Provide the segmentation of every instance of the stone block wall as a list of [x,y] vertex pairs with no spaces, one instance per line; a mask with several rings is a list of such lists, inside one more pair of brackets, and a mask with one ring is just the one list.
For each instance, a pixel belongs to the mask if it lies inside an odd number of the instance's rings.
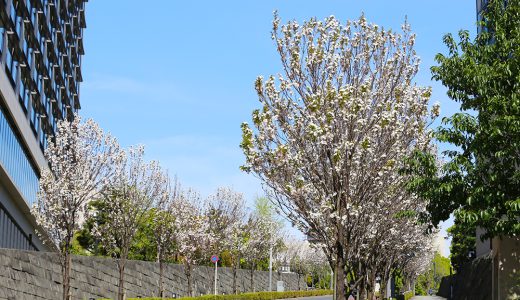
[[[40,252],[0,249],[0,299],[61,299],[61,268],[56,254],[47,252]],[[73,256],[71,285],[74,299],[108,298],[115,299],[117,294],[119,274],[115,260],[109,258]],[[149,297],[158,295],[159,267],[158,263],[138,261],[128,261],[125,271],[125,287],[127,297]],[[182,265],[174,264],[167,264],[164,271],[166,296],[178,295],[187,296],[187,282]],[[212,294],[214,286],[214,268],[202,266],[194,267],[192,274],[194,291],[197,295],[204,294]],[[285,290],[294,290],[305,289],[306,285],[302,276],[292,273],[279,273],[274,270],[272,286],[274,291],[278,280],[284,281]],[[232,293],[233,274],[231,268],[218,268],[218,292],[228,294]],[[250,270],[238,270],[237,279],[239,292],[248,292],[252,290],[250,282]],[[254,291],[268,291],[268,272],[260,271],[254,271]]]

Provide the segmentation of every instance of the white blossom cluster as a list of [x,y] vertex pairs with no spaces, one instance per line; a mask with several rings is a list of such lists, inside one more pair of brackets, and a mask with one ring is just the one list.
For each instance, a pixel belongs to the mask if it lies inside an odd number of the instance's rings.
[[[175,255],[184,262],[188,279],[188,289],[192,295],[191,270],[194,265],[204,263],[213,254],[229,251],[233,257],[235,271],[238,267],[240,259],[248,251],[266,249],[270,243],[265,233],[268,226],[257,220],[254,225],[247,223],[243,195],[228,188],[221,188],[204,200],[195,190],[181,188],[176,179],[172,180],[157,161],[145,161],[143,145],[126,149],[120,147],[116,139],[106,133],[92,120],[82,121],[77,115],[73,122],[61,121],[58,125],[58,131],[54,140],[49,140],[49,146],[45,154],[50,168],[43,171],[38,199],[32,210],[41,228],[42,237],[61,251],[64,282],[64,299],[70,299],[70,255],[74,233],[88,216],[103,222],[93,222],[92,235],[101,245],[106,253],[116,258],[120,274],[118,298],[124,297],[124,283],[125,267],[134,238],[140,226],[146,223],[146,218],[153,218],[151,224],[157,249],[157,260],[160,266],[159,296],[164,294],[163,271],[163,262]],[[266,252],[257,257],[266,257]]]
[[49,168],[42,170],[39,186],[38,198],[31,211],[40,227],[37,231],[42,237],[44,241],[57,249],[61,259],[63,282],[63,299],[70,299],[70,278],[71,262],[70,253],[73,235],[88,212],[86,208],[89,201],[99,196],[104,192],[106,187],[111,185],[115,177],[120,171],[118,167],[123,159],[121,149],[115,138],[105,133],[92,119],[82,123],[79,116],[75,116],[73,121],[64,120],[58,123],[56,138],[49,138],[45,156],[48,162]]
[[58,123],[56,138],[50,141],[44,155],[49,164],[49,168],[42,171],[39,187],[38,200],[32,208],[32,212],[44,232],[45,241],[50,243],[58,249],[62,250],[68,246],[74,233],[79,227],[80,222],[88,212],[85,207],[88,201],[99,196],[103,192],[103,188],[111,184],[111,180],[118,171],[117,167],[122,159],[120,147],[115,138],[103,132],[99,126],[90,119],[83,123],[77,115],[73,122],[63,121]]
[[[241,145],[247,160],[242,170],[254,173],[263,181],[269,194],[275,201],[279,210],[300,230],[323,247],[331,264],[338,270],[348,268],[355,269],[358,274],[380,275],[404,260],[403,256],[419,253],[427,246],[430,237],[423,232],[427,226],[418,225],[417,215],[425,208],[417,199],[405,192],[404,185],[408,178],[399,172],[404,165],[404,159],[417,149],[429,149],[431,137],[428,125],[440,112],[437,104],[430,113],[427,107],[432,90],[414,85],[413,79],[419,69],[419,60],[414,51],[415,36],[405,23],[400,34],[367,22],[365,17],[342,24],[333,16],[321,21],[315,19],[299,24],[294,20],[280,27],[280,20],[275,13],[272,36],[281,59],[284,73],[276,76],[258,77],[255,84],[261,108],[252,113],[253,129],[246,123],[242,123],[243,139]],[[339,284],[343,285],[344,273],[337,278]],[[357,281],[368,286],[369,279]]]

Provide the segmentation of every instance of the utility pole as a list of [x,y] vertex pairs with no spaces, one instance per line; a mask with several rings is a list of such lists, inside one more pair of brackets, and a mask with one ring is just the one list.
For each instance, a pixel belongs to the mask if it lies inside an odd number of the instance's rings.
[[333,300],[336,300],[337,298],[337,285],[336,287],[337,281],[336,283],[337,277],[337,272],[332,271],[333,277]]
[[269,254],[269,292],[273,291],[272,290],[272,256],[273,248],[272,241],[271,239]]
[[330,284],[330,289],[333,290],[334,274],[334,272],[332,268],[331,267],[331,271]]

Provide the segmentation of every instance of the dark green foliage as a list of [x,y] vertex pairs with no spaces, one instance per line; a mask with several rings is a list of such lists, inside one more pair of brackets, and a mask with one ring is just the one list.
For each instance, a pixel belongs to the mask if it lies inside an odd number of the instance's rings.
[[443,38],[448,50],[448,55],[438,54],[435,59],[440,65],[432,67],[433,79],[441,81],[448,89],[448,96],[459,103],[462,111],[442,120],[443,125],[435,131],[435,136],[440,142],[452,145],[451,150],[445,151],[448,161],[439,169],[432,155],[425,153],[416,153],[411,159],[408,170],[415,174],[416,178],[410,183],[410,188],[420,196],[428,200],[429,219],[435,224],[448,218],[451,213],[457,210],[461,222],[471,227],[480,226],[487,230],[487,236],[520,234],[520,141],[520,0],[509,0],[507,7],[502,0],[491,0],[480,25],[486,28],[474,41],[470,40],[468,31],[460,31],[457,42],[450,33]]
[[476,228],[473,226],[469,226],[461,223],[458,217],[456,216],[454,225],[447,229],[448,233],[451,237],[450,256],[451,263],[455,270],[459,271],[463,265],[472,260],[469,256],[469,251],[475,251],[476,245]]
[[95,208],[99,213],[86,219],[82,229],[78,231],[75,235],[76,240],[80,248],[79,248],[81,252],[74,254],[79,254],[79,255],[87,253],[91,255],[98,256],[108,256],[107,251],[103,247],[100,242],[96,239],[92,233],[95,224],[104,224],[106,219],[108,216],[108,214],[104,212],[106,211],[106,206],[103,201],[99,200],[89,202],[89,209]]
[[[94,224],[103,224],[109,216],[107,215],[103,201],[92,201],[89,205],[97,211],[97,214],[89,217],[85,222],[82,229],[77,232],[75,236],[75,241],[74,254],[82,255],[107,256],[107,252],[102,245],[99,240],[96,239],[92,233]],[[155,261],[157,257],[157,248],[154,239],[154,235],[152,223],[154,211],[150,210],[147,214],[143,223],[139,225],[138,231],[134,237],[129,253],[128,259],[134,260]]]
[[[235,294],[227,295],[206,295],[198,297],[185,297],[177,298],[177,300],[264,300],[281,299],[316,296],[331,295],[333,290],[311,290],[309,291],[298,291],[276,292],[266,292],[248,293],[233,295]],[[145,300],[159,300],[163,298],[161,298],[139,298]],[[128,298],[128,300],[137,300],[138,298]],[[175,298],[164,298],[168,300],[172,300]]]
[[404,292],[403,288],[404,286],[404,281],[403,283],[404,277],[403,279],[403,274],[402,270],[398,269],[394,269],[392,273],[392,275],[394,279],[395,284],[396,292],[397,293],[399,294]]

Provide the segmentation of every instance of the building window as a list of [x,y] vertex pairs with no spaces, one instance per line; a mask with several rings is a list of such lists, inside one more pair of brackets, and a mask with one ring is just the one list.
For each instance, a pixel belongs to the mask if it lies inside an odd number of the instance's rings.
[[27,202],[30,208],[36,199],[38,188],[38,175],[26,152],[15,133],[9,121],[5,115],[3,109],[0,109],[0,163],[5,170],[9,175],[14,184],[24,197]]
[[9,248],[27,250],[38,250],[35,246],[32,241],[32,235],[28,235],[20,228],[16,222],[0,202],[0,248]]
[[3,50],[4,40],[5,28],[1,27],[0,28],[0,58],[1,56],[1,55],[4,49]]

